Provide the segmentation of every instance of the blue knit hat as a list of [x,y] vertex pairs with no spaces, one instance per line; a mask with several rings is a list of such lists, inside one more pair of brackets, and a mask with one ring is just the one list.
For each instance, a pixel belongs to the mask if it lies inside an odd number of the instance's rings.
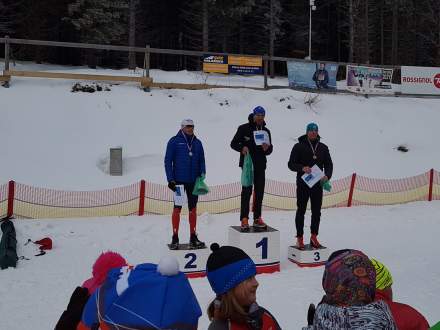
[[312,122],[308,124],[306,128],[306,132],[313,131],[318,131],[318,125],[315,123]]
[[211,244],[211,249],[213,252],[208,258],[206,267],[208,280],[214,292],[218,295],[224,294],[238,285],[242,282],[251,277],[256,275],[256,266],[252,259],[241,249],[231,246],[224,246],[220,247],[217,243]]
[[88,301],[84,309],[82,317],[82,324],[89,327],[93,324],[98,322],[98,314],[101,321],[108,325],[117,325],[124,329],[129,326],[138,329],[197,329],[198,320],[202,313],[195,295],[187,278],[179,269],[179,265],[176,259],[172,257],[165,257],[158,265],[146,263],[133,267],[129,266],[113,269],[109,272],[106,281],[94,294]]
[[265,113],[265,109],[261,106],[258,106],[253,109],[253,114],[256,115],[263,115],[264,117]]

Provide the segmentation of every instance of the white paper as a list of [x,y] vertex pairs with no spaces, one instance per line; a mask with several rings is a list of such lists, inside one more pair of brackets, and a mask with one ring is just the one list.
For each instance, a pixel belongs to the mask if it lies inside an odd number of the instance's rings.
[[311,169],[311,173],[309,174],[306,173],[301,177],[304,182],[311,188],[325,176],[324,172],[316,165],[314,165]]
[[254,140],[257,146],[264,144],[270,145],[270,140],[267,131],[263,130],[258,130],[253,132],[254,134]]
[[184,206],[186,203],[187,197],[186,199],[186,194],[184,190],[184,185],[176,185],[175,187],[176,189],[174,193],[174,205],[179,206]]

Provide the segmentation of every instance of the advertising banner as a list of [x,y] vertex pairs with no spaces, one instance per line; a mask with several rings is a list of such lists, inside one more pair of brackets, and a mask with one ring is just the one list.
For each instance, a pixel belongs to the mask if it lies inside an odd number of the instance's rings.
[[432,67],[419,67],[401,66],[401,73],[402,93],[407,94],[415,94],[436,95],[440,95],[440,68]]
[[393,94],[394,92],[392,87],[392,83],[393,69],[388,69],[371,67],[361,66],[355,66],[347,65],[346,73],[346,77],[347,89],[355,93],[366,94]]
[[236,56],[229,56],[205,55],[203,62],[203,72],[221,73],[250,74],[263,74],[263,62],[262,57]]
[[338,69],[338,64],[328,64],[316,62],[287,61],[289,87],[296,88],[321,89],[336,89],[336,77]]

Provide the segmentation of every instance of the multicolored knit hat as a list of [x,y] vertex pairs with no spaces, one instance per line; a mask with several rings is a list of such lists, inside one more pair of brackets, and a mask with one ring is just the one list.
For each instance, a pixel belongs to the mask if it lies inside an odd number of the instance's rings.
[[323,288],[326,294],[323,299],[325,303],[338,306],[360,306],[365,305],[373,301],[375,296],[376,278],[376,272],[372,263],[366,255],[360,251],[349,249],[335,251],[330,257],[326,264],[322,282]]
[[212,252],[208,259],[206,267],[208,280],[214,292],[218,295],[223,294],[232,289],[247,279],[255,275],[256,275],[256,266],[252,259],[241,249],[231,246],[224,246],[220,247],[216,242],[211,245]]
[[375,259],[371,259],[371,261],[375,268],[376,272],[376,289],[383,290],[384,290],[390,287],[393,283],[392,275],[391,274],[385,265]]

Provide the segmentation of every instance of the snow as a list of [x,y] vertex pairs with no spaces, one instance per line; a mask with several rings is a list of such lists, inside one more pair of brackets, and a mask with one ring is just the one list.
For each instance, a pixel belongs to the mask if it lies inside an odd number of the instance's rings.
[[[26,329],[45,330],[53,327],[66,306],[75,287],[91,276],[91,266],[101,252],[110,249],[118,252],[133,264],[148,262],[158,263],[167,252],[165,246],[171,238],[171,221],[165,216],[132,217],[87,219],[25,220],[15,221],[18,243],[18,253],[31,259],[19,261],[17,269],[0,270],[0,305],[1,315],[8,315],[0,318],[0,329]],[[421,202],[398,206],[324,209],[320,236],[323,243],[332,249],[351,248],[359,249],[384,263],[390,270],[394,279],[393,290],[396,301],[407,303],[419,310],[431,324],[438,320],[438,298],[440,294],[440,266],[435,242],[440,235],[438,216],[440,212],[440,202]],[[257,300],[274,314],[284,329],[296,329],[305,324],[308,304],[319,302],[323,294],[321,286],[323,267],[312,269],[302,269],[287,260],[287,247],[293,240],[294,212],[269,212],[264,215],[267,222],[281,231],[281,272],[256,276],[260,286],[257,292]],[[198,227],[199,237],[209,243],[216,242],[222,245],[227,243],[227,226],[237,224],[239,214],[205,215],[199,218]],[[215,296],[206,278],[190,280],[203,312]],[[51,237],[55,246],[43,256],[35,257],[35,247],[22,244],[29,238],[35,240],[47,236]],[[188,240],[189,228],[187,219],[181,221],[180,235],[182,243]],[[208,321],[205,312],[200,320],[199,329],[207,329]]]
[[[230,149],[229,143],[238,125],[243,123],[254,106],[261,105],[267,109],[267,123],[272,132],[274,151],[268,160],[267,178],[293,182],[295,175],[286,168],[289,153],[298,136],[304,133],[306,124],[312,121],[318,123],[323,140],[330,148],[335,165],[334,179],[344,177],[354,172],[365,176],[391,178],[413,176],[432,168],[440,169],[440,155],[435,145],[437,128],[440,118],[439,101],[434,99],[410,99],[383,97],[366,98],[350,95],[321,95],[319,103],[311,109],[303,103],[308,94],[285,89],[262,91],[247,89],[215,89],[200,91],[166,90],[153,89],[150,93],[143,92],[133,84],[109,85],[112,91],[90,94],[69,92],[75,81],[22,78],[13,78],[10,89],[0,88],[0,138],[3,156],[0,165],[0,184],[12,179],[30,185],[70,190],[98,190],[130,184],[141,179],[165,184],[163,158],[167,141],[179,128],[181,120],[188,117],[195,121],[196,133],[203,141],[207,160],[207,181],[210,185],[239,181],[238,154]],[[90,277],[92,264],[102,251],[111,250],[121,253],[131,263],[158,262],[167,254],[166,245],[171,239],[171,222],[168,216],[144,216],[83,219],[59,219],[15,220],[19,255],[31,259],[19,261],[17,269],[0,270],[0,329],[48,329],[53,327],[66,306],[74,288]],[[438,320],[438,298],[440,294],[440,267],[436,242],[440,234],[439,218],[440,202],[420,202],[405,205],[327,209],[323,210],[320,238],[330,249],[356,248],[381,261],[391,270],[394,280],[393,290],[396,300],[411,305],[420,311],[432,325]],[[323,293],[321,286],[323,268],[301,269],[287,260],[287,248],[294,236],[294,212],[265,212],[265,221],[281,231],[281,273],[257,276],[260,286],[257,293],[259,302],[273,313],[284,329],[296,329],[305,324],[308,303],[318,303]],[[227,243],[227,227],[238,222],[239,214],[205,215],[199,216],[198,231],[200,238],[208,243]],[[205,76],[199,73],[151,71],[154,81],[171,82],[205,82]],[[17,69],[87,72],[102,74],[142,74],[122,70],[116,71],[18,63]],[[124,154],[124,175],[119,177],[108,176],[108,148],[122,145]],[[208,83],[262,87],[262,77],[230,77],[218,75],[209,78]],[[190,280],[203,311],[214,296],[206,278]],[[53,238],[54,248],[43,256],[33,257],[39,252],[33,244],[24,245],[28,238],[36,240],[46,236]],[[183,218],[180,231],[181,242],[187,240],[188,222]],[[199,329],[206,329],[208,322],[205,312],[200,321]],[[269,84],[287,85],[286,78],[277,78]],[[395,148],[402,144],[409,148],[409,153],[401,153]],[[305,216],[308,227],[310,213]]]

